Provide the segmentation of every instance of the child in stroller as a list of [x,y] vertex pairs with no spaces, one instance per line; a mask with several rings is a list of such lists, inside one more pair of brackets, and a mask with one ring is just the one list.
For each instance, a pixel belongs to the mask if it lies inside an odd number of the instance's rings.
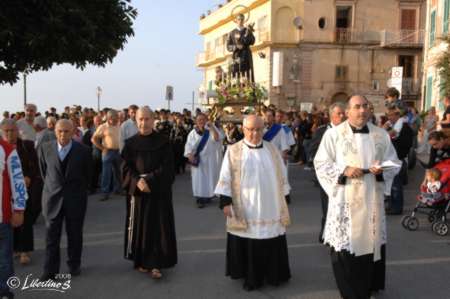
[[438,168],[432,168],[427,170],[426,169],[425,179],[421,186],[421,193],[418,197],[419,201],[429,206],[431,206],[443,200],[446,194],[440,191],[444,187],[441,181],[442,173]]
[[447,217],[450,207],[450,159],[447,159],[438,163],[433,168],[426,171],[425,179],[420,188],[421,193],[417,197],[418,202],[411,215],[403,216],[402,223],[403,227],[409,230],[414,231],[418,229],[419,223],[416,213],[424,214],[428,216],[428,220],[432,225],[432,229],[437,235],[444,236],[448,234],[449,227],[449,223],[447,223]]

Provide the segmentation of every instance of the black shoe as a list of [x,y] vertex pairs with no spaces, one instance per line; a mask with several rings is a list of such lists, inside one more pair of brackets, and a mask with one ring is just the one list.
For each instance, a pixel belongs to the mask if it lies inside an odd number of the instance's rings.
[[70,272],[71,276],[80,276],[81,272],[81,268],[79,267],[71,269],[70,268]]
[[203,209],[205,206],[206,205],[202,202],[197,202],[197,206],[199,209]]
[[109,200],[109,194],[106,194],[100,198],[100,201],[105,201]]

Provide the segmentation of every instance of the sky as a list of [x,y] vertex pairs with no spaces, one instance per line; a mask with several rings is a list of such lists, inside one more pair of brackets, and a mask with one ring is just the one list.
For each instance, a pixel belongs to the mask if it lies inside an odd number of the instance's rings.
[[[195,64],[196,54],[202,50],[202,37],[198,35],[199,29],[199,16],[226,0],[133,0],[132,4],[139,12],[134,24],[135,36],[130,38],[123,51],[118,54],[112,63],[103,68],[90,66],[82,71],[70,65],[55,66],[49,71],[30,74],[27,78],[27,101],[37,104],[40,111],[44,111],[51,107],[55,107],[60,111],[63,107],[76,104],[96,108],[97,104],[96,87],[102,87],[101,107],[124,108],[131,104],[148,105],[153,109],[168,108],[165,99],[165,90],[167,85],[174,86],[174,99],[171,103],[171,110],[180,110],[184,108],[191,108],[192,92],[197,91],[202,79],[202,74]],[[16,111],[23,109],[23,84],[22,80],[14,85],[0,85],[0,110]]]

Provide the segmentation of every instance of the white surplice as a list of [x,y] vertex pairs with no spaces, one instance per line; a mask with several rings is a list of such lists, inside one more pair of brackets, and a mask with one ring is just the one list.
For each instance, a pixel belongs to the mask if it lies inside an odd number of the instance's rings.
[[354,179],[347,178],[345,186],[338,184],[338,180],[347,166],[369,169],[377,159],[381,162],[390,161],[400,164],[395,150],[386,131],[371,124],[367,124],[370,134],[354,134],[347,121],[338,126],[328,129],[325,133],[314,161],[317,176],[319,181],[329,198],[328,214],[323,236],[325,243],[330,245],[337,251],[346,250],[358,256],[369,254],[374,254],[374,259],[379,261],[381,245],[386,243],[386,223],[384,207],[384,183],[390,184],[401,168],[397,167],[383,172],[384,182],[377,182],[374,175],[366,174],[362,178]]
[[[277,148],[280,152],[281,153],[285,151],[290,149],[289,145],[288,144],[287,135],[282,127],[278,132],[272,139],[270,142]],[[264,131],[264,135],[269,129],[269,128],[265,128]]]
[[[219,140],[214,140],[212,131],[210,129],[209,138],[200,155],[200,164],[196,167],[191,167],[192,185],[193,193],[194,197],[211,198],[214,196],[214,189],[218,181],[223,154],[223,146],[222,144],[224,137],[223,133],[216,128],[219,134]],[[197,133],[194,128],[188,135],[184,155],[187,158],[191,153],[195,154],[197,148],[202,138],[202,136]]]
[[[286,175],[286,168],[283,162],[280,154],[276,151],[276,162],[267,146],[260,148],[251,149],[247,145],[253,146],[244,140],[245,144],[242,149],[241,164],[241,175],[240,182],[242,207],[248,226],[247,231],[238,231],[228,230],[229,233],[245,238],[258,239],[265,239],[274,238],[279,236],[285,234],[285,228],[281,223],[280,203],[277,199],[279,197],[278,180],[275,169],[276,169],[275,163],[280,163],[282,171],[282,180],[283,184],[282,189],[285,195],[289,194],[290,188]],[[232,182],[231,167],[229,160],[230,151],[227,149],[224,159],[220,174],[220,178],[215,191],[216,194],[232,197]]]
[[286,141],[288,146],[290,147],[296,144],[296,143],[293,132],[292,131],[290,127],[289,129],[289,126],[283,124],[282,126],[284,131],[286,135]]

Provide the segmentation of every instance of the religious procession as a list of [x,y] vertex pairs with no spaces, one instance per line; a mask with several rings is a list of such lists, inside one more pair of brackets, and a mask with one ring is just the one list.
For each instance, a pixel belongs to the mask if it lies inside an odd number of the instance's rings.
[[[86,77],[95,76],[82,62],[59,57],[49,66],[43,61],[31,63],[24,69],[0,46],[0,94],[2,98],[0,129],[0,171],[2,175],[0,221],[0,299],[25,298],[325,298],[361,299],[384,298],[448,298],[450,202],[450,86],[447,82],[450,52],[441,54],[448,66],[437,63],[431,48],[448,44],[448,40],[435,40],[436,24],[449,27],[450,1],[419,1],[398,6],[386,0],[372,6],[366,3],[321,3],[229,0],[200,16],[200,34],[204,39],[204,50],[195,63],[203,75],[196,102],[175,105],[174,86],[165,86],[166,109],[153,100],[129,100],[135,91],[113,82],[114,94],[105,102],[102,87],[96,86],[96,101],[77,102],[27,101],[27,84],[39,83],[37,74],[49,72],[52,64],[75,64]],[[124,42],[135,33],[130,24],[137,20],[137,11],[149,13],[149,6],[116,0],[107,5],[116,12],[113,23]],[[375,18],[375,10],[386,12],[391,9],[403,28],[392,38],[392,20],[379,19],[384,29],[379,42],[375,24],[360,25],[358,17]],[[24,103],[6,103],[15,85],[22,83]],[[65,68],[51,81],[64,79],[76,81]],[[159,77],[165,77],[166,61],[156,60]],[[0,16],[34,8],[23,3]],[[90,56],[83,60],[98,66],[105,66]],[[111,49],[123,50],[123,45],[111,40]],[[68,4],[61,4],[64,13],[74,13]],[[332,11],[332,16],[319,17],[327,9]],[[62,38],[63,51],[71,42]],[[112,59],[118,53],[102,53]],[[56,17],[57,8],[47,7]],[[74,54],[80,45],[72,43]],[[334,36],[328,42],[325,32]],[[126,64],[118,73],[126,73]]]

